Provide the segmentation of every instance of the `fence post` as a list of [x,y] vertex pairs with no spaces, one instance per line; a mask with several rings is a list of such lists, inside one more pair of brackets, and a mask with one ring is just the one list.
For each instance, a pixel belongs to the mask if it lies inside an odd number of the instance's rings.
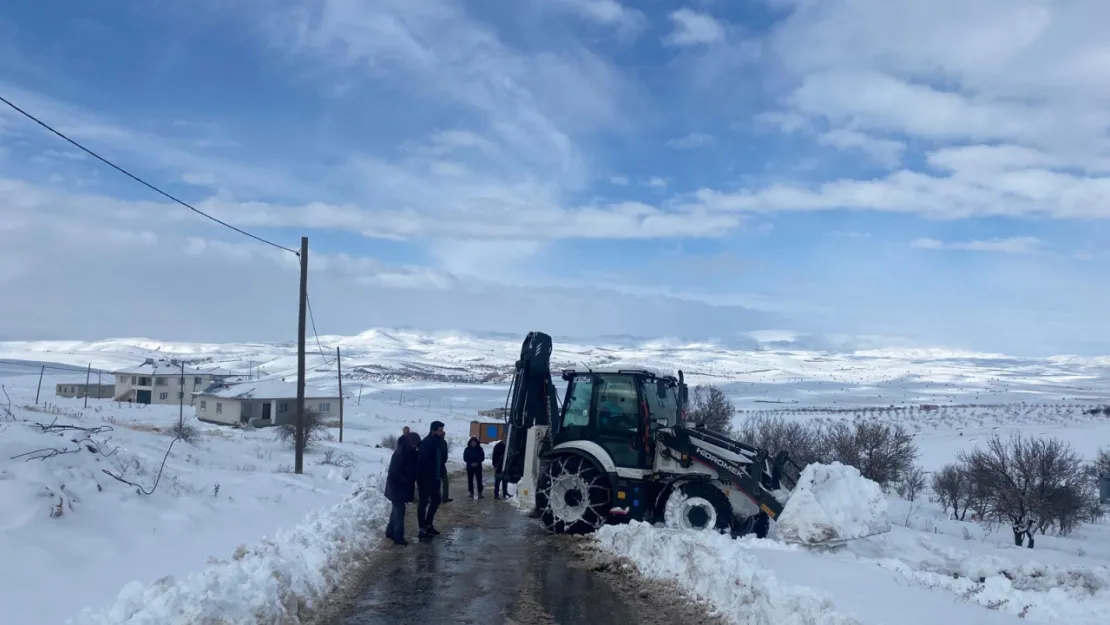
[[38,386],[36,392],[35,404],[38,405],[40,395],[41,387],[43,376],[45,369],[45,365],[42,365],[42,367],[40,370],[40,376],[38,382]]

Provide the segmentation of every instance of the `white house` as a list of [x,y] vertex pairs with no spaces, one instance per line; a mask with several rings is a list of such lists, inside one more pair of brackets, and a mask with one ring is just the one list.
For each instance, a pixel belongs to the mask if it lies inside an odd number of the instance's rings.
[[[198,420],[229,425],[248,422],[257,427],[290,423],[295,420],[296,410],[297,385],[293,382],[287,382],[277,379],[250,381],[203,391],[196,394],[194,403]],[[318,389],[305,385],[305,409],[314,411],[324,418],[338,417],[340,398],[336,392]]]
[[203,390],[234,375],[233,372],[216,368],[200,369],[186,365],[182,373],[181,363],[168,360],[158,360],[148,359],[143,364],[114,372],[116,381],[113,399],[117,401],[127,401],[146,404],[170,404],[177,405],[183,399],[186,404],[192,405],[195,393]]

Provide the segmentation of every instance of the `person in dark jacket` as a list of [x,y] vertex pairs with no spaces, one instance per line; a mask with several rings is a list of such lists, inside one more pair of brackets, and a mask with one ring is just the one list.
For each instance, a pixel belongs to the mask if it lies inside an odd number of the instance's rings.
[[442,481],[445,476],[441,442],[445,434],[443,421],[432,421],[430,432],[419,444],[417,467],[417,483],[419,490],[418,519],[420,540],[425,540],[441,533],[434,528],[434,518],[440,504]]
[[468,442],[463,454],[463,459],[466,466],[468,489],[470,497],[476,499],[483,498],[482,465],[485,459],[484,449],[481,446],[478,437],[471,437]]
[[388,470],[385,491],[385,496],[392,504],[392,509],[385,535],[399,545],[408,545],[404,537],[404,521],[406,504],[413,501],[415,493],[415,486],[417,474],[417,462],[416,450],[410,437],[404,436],[399,439],[398,447],[393,454]]
[[508,483],[504,480],[502,468],[506,447],[504,440],[496,442],[492,452],[492,462],[494,469],[494,498],[499,500],[502,496],[508,499]]
[[441,440],[441,490],[441,503],[448,503],[454,500],[449,496],[449,478],[446,466],[449,455],[449,448],[445,436]]

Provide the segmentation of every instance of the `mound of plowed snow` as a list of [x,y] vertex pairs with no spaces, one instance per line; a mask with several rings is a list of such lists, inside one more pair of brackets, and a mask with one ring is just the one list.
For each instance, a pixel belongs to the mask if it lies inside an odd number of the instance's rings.
[[837,462],[828,465],[816,463],[808,465],[801,473],[800,478],[776,524],[775,530],[778,537],[785,542],[811,544],[859,538],[888,531],[892,528],[887,515],[888,506],[880,486],[875,482],[863,477],[857,469]]

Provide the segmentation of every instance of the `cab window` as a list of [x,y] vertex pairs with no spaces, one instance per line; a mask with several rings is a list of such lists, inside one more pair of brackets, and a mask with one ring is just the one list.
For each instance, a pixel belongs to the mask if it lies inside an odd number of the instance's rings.
[[571,383],[570,396],[566,404],[562,427],[584,427],[589,425],[590,408],[594,385],[592,375],[574,377]]
[[627,376],[602,374],[600,378],[601,384],[599,388],[598,403],[598,415],[597,428],[599,433],[614,434],[634,434],[638,431],[640,411],[638,405],[636,388],[632,378]]

